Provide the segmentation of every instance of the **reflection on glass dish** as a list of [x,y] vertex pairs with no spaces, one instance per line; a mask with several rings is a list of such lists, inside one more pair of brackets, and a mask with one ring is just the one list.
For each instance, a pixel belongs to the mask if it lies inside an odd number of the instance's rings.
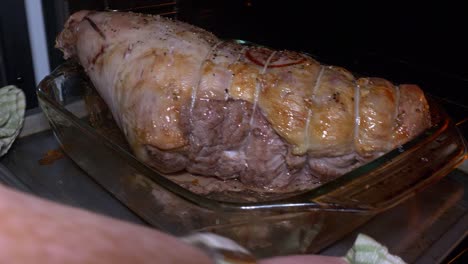
[[[228,236],[245,245],[254,252],[261,256],[310,252],[316,252],[368,220],[377,213],[396,205],[446,175],[466,157],[466,147],[455,125],[434,100],[430,100],[430,104],[434,126],[415,139],[375,160],[336,179],[309,190],[270,196],[256,196],[254,192],[230,192],[212,193],[207,196],[197,194],[184,187],[184,183],[173,181],[174,177],[166,177],[137,160],[128,149],[125,142],[113,125],[101,123],[107,120],[90,108],[83,119],[68,110],[66,106],[89,95],[91,84],[78,65],[68,62],[59,67],[39,84],[37,93],[41,106],[66,154],[107,190],[144,219],[156,227],[174,234],[184,234],[199,230],[208,230]],[[201,184],[188,176],[186,184]]]

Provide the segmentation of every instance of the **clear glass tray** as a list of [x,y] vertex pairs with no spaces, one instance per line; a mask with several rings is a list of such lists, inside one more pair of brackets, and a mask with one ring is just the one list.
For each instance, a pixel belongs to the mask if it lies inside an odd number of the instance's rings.
[[79,65],[69,61],[56,69],[39,84],[37,91],[39,102],[52,127],[56,137],[66,154],[102,186],[129,208],[153,226],[174,235],[181,235],[196,231],[210,231],[232,238],[251,250],[259,257],[288,254],[317,252],[356,228],[378,213],[396,205],[438,180],[452,170],[467,157],[466,145],[456,126],[435,101],[429,98],[434,126],[412,141],[353,171],[311,190],[281,198],[260,202],[228,202],[215,198],[198,195],[183,188],[137,160],[122,142],[92,127],[89,122],[93,110],[84,108],[76,111],[76,105],[82,103],[91,84]]

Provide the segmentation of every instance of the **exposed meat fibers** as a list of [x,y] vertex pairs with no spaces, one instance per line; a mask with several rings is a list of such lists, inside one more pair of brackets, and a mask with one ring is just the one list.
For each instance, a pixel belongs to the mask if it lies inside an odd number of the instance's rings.
[[427,102],[421,89],[415,85],[401,85],[397,87],[388,81],[378,78],[356,78],[348,71],[339,67],[322,65],[309,56],[293,51],[276,51],[266,47],[248,46],[232,41],[222,41],[207,31],[181,22],[157,16],[129,13],[80,11],[70,17],[57,40],[57,47],[63,51],[65,58],[76,58],[83,67],[109,108],[137,157],[151,166],[166,173],[186,170],[190,173],[222,179],[237,179],[244,184],[268,190],[276,190],[306,182],[323,182],[337,177],[375,158],[408,141],[430,126],[430,116]]

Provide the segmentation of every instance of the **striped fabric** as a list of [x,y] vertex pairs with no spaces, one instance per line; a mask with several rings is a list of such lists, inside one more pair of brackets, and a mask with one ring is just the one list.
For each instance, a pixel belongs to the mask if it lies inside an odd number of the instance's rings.
[[8,151],[15,139],[18,135],[23,124],[26,105],[25,98],[24,94],[22,90],[12,85],[11,85],[0,88],[0,156],[2,156]]
[[214,264],[253,264],[257,263],[254,256],[246,249],[238,244],[234,241],[228,238],[216,234],[205,232],[207,233],[195,233],[181,238],[183,241],[197,247],[202,250],[209,255],[212,259]]
[[344,258],[351,264],[405,264],[405,262],[400,258],[389,253],[387,247],[383,246],[370,237],[363,234],[359,234],[354,244],[350,250],[349,250]]

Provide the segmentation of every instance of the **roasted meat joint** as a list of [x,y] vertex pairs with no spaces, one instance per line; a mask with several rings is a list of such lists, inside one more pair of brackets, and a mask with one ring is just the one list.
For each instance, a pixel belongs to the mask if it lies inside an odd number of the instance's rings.
[[63,51],[64,57],[78,60],[108,107],[136,157],[161,173],[172,174],[184,171],[199,177],[210,177],[224,181],[235,180],[247,186],[261,190],[279,190],[293,186],[302,188],[334,179],[394,149],[415,137],[431,125],[429,107],[423,92],[418,86],[409,84],[395,85],[384,79],[372,77],[357,78],[350,72],[340,67],[322,65],[307,54],[284,50],[275,50],[241,41],[223,40],[204,30],[182,22],[162,17],[132,13],[81,11],[71,15],[57,40],[57,47]]

